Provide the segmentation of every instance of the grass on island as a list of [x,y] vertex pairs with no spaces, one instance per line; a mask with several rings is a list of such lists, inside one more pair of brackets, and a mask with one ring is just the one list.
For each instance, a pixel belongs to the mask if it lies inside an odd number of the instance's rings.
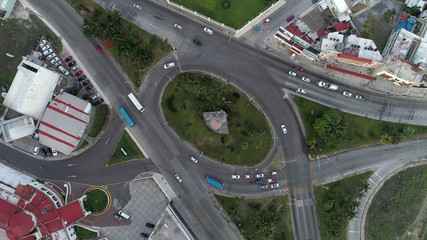
[[104,125],[106,120],[107,120],[108,108],[106,104],[104,104],[97,106],[95,109],[95,107],[92,109],[96,110],[95,116],[90,130],[88,134],[89,137],[96,137],[102,129]]
[[[365,227],[365,239],[370,240],[407,239],[427,239],[427,165],[422,165],[405,170],[395,175],[385,182],[383,186],[375,196],[368,210]],[[410,231],[411,235],[407,235]]]
[[[117,164],[131,160],[142,159],[146,157],[144,155],[135,143],[127,132],[127,131],[123,130],[122,135],[107,165],[109,166]],[[127,155],[126,155],[122,152],[121,147],[125,151]]]
[[85,209],[92,212],[93,213],[97,213],[101,212],[106,209],[108,202],[108,198],[107,194],[103,191],[99,189],[92,189],[87,192],[86,191],[87,198],[83,199]]
[[[32,50],[36,50],[37,47],[42,36],[45,36],[49,42],[53,42],[49,45],[58,51],[62,51],[62,44],[54,33],[35,15],[29,15],[30,19],[28,20],[10,18],[5,21],[1,21],[0,28],[0,86],[9,89],[17,71],[18,64],[22,61],[22,57],[30,54]],[[6,53],[13,55],[15,57],[8,57]]]
[[[371,143],[396,144],[407,137],[424,134],[427,133],[427,127],[375,120],[346,113],[328,107],[308,100],[297,96],[293,96],[301,114],[307,134],[307,143],[313,155],[324,154],[330,153],[339,150],[346,149]],[[322,138],[316,128],[316,119],[321,130],[321,124],[325,118],[325,113],[331,113],[328,115],[338,115],[341,119],[338,125],[330,124],[325,124],[326,128],[330,127],[331,129],[324,129],[326,138]],[[333,139],[334,134],[337,136]]]
[[[167,39],[164,40],[157,36],[149,33],[125,19],[121,17],[119,12],[108,12],[94,1],[76,0],[66,0],[84,20],[85,28],[82,28],[86,37],[96,37],[102,42],[104,50],[108,50],[112,54],[123,70],[137,88],[139,87],[144,76],[153,65],[161,58],[172,51],[172,46],[168,44]],[[100,31],[100,25],[106,26]]]
[[[232,87],[209,77],[198,73],[185,73],[178,76],[167,85],[162,100],[162,108],[167,120],[180,137],[189,142],[199,149],[205,155],[226,163],[252,165],[261,161],[267,154],[270,148],[272,139],[269,127],[264,116],[247,98],[243,93]],[[223,134],[215,133],[206,126],[203,116],[203,112],[219,111],[223,110],[229,115],[227,116],[229,134]]]
[[241,27],[255,16],[274,3],[279,0],[210,0],[171,0],[174,2],[187,8],[195,11],[202,14],[207,17],[210,17],[231,27],[237,29]]
[[356,210],[359,205],[358,198],[362,197],[368,189],[367,181],[372,172],[369,172],[354,176],[335,182],[322,186],[315,187],[315,191],[316,203],[320,225],[321,235],[321,239],[335,240],[346,239],[346,229],[351,218],[355,216]]
[[290,240],[294,239],[291,215],[288,196],[282,196],[259,199],[240,199],[237,197],[232,198],[216,195],[214,195],[234,224],[240,231],[244,238],[250,240],[267,240],[271,239]]
[[99,235],[95,232],[91,231],[79,226],[74,226],[74,227],[77,237],[78,240],[91,239],[97,238],[98,236]]

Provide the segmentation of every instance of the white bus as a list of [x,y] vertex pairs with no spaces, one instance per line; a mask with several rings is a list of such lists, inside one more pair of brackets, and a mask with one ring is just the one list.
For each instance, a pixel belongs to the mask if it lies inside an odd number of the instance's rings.
[[137,111],[144,112],[145,110],[146,109],[142,106],[133,93],[130,93],[128,96],[133,103],[136,107],[139,110]]

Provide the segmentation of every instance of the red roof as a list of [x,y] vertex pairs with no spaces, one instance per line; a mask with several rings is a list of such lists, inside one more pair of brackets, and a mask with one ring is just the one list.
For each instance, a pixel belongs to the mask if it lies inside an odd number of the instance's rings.
[[374,78],[370,76],[362,74],[361,74],[354,72],[339,68],[329,65],[326,65],[326,68],[332,70],[339,72],[340,72],[351,75],[366,79],[371,80],[371,82]]
[[343,21],[344,22],[336,23],[334,26],[336,32],[340,32],[343,31],[348,30],[349,27],[347,22]]
[[319,38],[327,35],[329,32],[326,28],[322,28],[317,30],[317,34]]
[[31,215],[24,212],[19,212],[11,216],[11,218],[9,222],[9,230],[15,234],[17,236],[22,237],[28,235],[32,230],[35,226],[35,223]]
[[362,58],[358,57],[345,54],[338,54],[338,57],[343,58],[344,58],[356,61],[368,63],[372,63],[372,60],[364,58]]
[[311,44],[314,40],[307,35],[309,34],[306,34],[302,36],[301,39],[302,39],[308,43]]
[[399,21],[401,22],[407,20],[407,19],[409,15],[410,14],[405,11],[404,10]]
[[294,24],[296,23],[291,23],[293,24],[288,25],[285,29],[291,33],[297,36],[301,36],[302,34],[302,33],[299,28]]
[[82,207],[79,201],[75,201],[71,203],[70,203],[67,205],[62,207],[58,210],[59,212],[59,214],[64,221],[65,226],[67,226],[80,219],[84,217],[84,214],[82,210]]

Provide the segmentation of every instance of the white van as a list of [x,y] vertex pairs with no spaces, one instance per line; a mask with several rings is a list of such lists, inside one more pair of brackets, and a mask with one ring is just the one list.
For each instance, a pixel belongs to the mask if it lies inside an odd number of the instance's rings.
[[130,219],[130,215],[125,212],[122,210],[121,210],[117,213],[120,213],[118,214],[124,218],[129,219]]

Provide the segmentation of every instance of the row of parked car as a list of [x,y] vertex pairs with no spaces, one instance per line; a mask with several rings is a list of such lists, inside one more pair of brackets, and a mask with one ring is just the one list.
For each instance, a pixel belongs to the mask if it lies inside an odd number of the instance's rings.
[[40,50],[41,48],[42,53],[46,58],[48,62],[50,62],[54,68],[58,68],[64,75],[68,76],[69,74],[69,72],[62,66],[62,62],[61,61],[54,51],[53,49],[48,43],[46,39],[42,39],[39,44]]
[[48,157],[57,156],[58,154],[58,153],[55,149],[47,147],[46,148],[42,148],[38,146],[35,146],[33,150],[33,154],[36,155],[38,155],[40,151],[43,157]]

